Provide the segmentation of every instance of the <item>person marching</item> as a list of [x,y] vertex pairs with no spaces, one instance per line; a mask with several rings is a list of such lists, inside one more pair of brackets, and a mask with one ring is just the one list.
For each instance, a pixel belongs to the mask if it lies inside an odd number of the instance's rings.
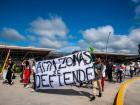
[[102,91],[104,91],[104,83],[106,76],[105,74],[106,70],[106,63],[104,59],[102,62],[103,67],[102,74],[101,84],[102,86]]
[[[94,81],[93,79],[92,82],[93,87],[92,96],[90,97],[90,101],[95,100],[96,92],[97,85],[98,85],[99,91],[99,97],[103,97],[102,96],[101,81],[102,73],[103,66],[101,62],[101,60],[102,59],[98,58],[97,57],[96,62],[94,65],[95,77]],[[91,56],[94,61],[95,57],[93,53],[94,52],[94,48],[90,47],[89,51]]]
[[24,81],[23,76],[23,75],[25,68],[25,62],[24,64],[25,60],[21,60],[21,66],[20,64],[21,69],[20,78],[20,82],[23,83],[23,79]]
[[130,75],[131,79],[133,76],[135,63],[131,61],[130,62]]
[[113,81],[112,78],[113,65],[111,61],[110,60],[106,66],[106,70],[108,77],[108,79],[111,83]]
[[13,81],[12,83],[12,75],[14,71],[14,66],[13,68],[14,64],[11,58],[9,58],[8,61],[8,69],[6,77],[7,81],[8,79],[8,84],[11,85],[12,85]]
[[29,80],[30,72],[30,68],[29,61],[27,60],[23,63],[25,64],[24,77],[24,86],[25,88],[29,88]]
[[36,80],[35,76],[36,72],[35,63],[35,61],[33,61],[32,70],[34,83],[33,81],[33,87],[32,92],[35,91],[36,87]]
[[122,73],[123,74],[124,74],[126,69],[126,66],[123,64],[121,64],[118,70],[117,75],[118,79],[117,77],[118,82],[120,82],[121,84],[123,77]]

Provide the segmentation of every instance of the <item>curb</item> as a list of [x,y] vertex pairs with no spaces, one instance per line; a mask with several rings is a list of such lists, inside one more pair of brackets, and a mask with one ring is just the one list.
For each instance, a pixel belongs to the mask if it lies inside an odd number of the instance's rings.
[[123,105],[124,97],[125,92],[127,87],[132,83],[139,79],[140,79],[140,77],[135,77],[133,78],[128,80],[122,84],[118,92],[116,99],[116,104],[114,105]]

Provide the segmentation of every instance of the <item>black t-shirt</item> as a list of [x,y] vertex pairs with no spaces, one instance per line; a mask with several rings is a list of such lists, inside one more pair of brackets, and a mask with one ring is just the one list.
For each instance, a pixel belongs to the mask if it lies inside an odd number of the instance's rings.
[[111,64],[107,64],[106,68],[108,71],[112,71],[113,65]]

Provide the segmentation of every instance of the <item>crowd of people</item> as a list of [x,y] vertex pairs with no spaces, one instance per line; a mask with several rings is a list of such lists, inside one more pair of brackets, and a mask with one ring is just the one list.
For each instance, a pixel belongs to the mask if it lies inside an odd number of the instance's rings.
[[[35,61],[32,62],[32,66],[29,61],[30,60],[23,60],[19,65],[21,71],[20,74],[20,82],[23,83],[25,88],[29,88],[29,86],[30,88],[29,83],[31,83],[30,77],[32,74],[33,78],[33,86],[32,84],[33,90],[31,91],[34,91],[35,87]],[[4,79],[3,83],[9,85],[9,86],[13,84],[15,82],[13,81],[16,77],[15,75],[16,67],[17,65],[13,62],[11,58],[10,57],[6,63],[5,70],[4,68],[3,75],[3,81]]]
[[93,60],[95,60],[94,63],[95,78],[92,82],[93,91],[91,96],[90,101],[95,100],[95,97],[97,94],[96,95],[97,87],[99,92],[98,97],[102,97],[102,93],[104,90],[104,81],[107,80],[110,82],[116,82],[121,83],[123,78],[124,80],[127,75],[128,78],[132,78],[135,75],[139,75],[140,71],[140,63],[136,61],[137,62],[131,61],[130,61],[123,63],[125,62],[119,63],[112,62],[110,61],[106,61],[105,59],[101,58],[96,58],[93,53],[93,52],[90,53]]
[[[92,81],[92,85],[93,89],[92,94],[90,98],[90,101],[95,100],[96,92],[98,87],[99,94],[97,95],[100,97],[102,97],[102,93],[104,90],[104,81],[107,80],[110,82],[119,82],[121,83],[123,79],[127,76],[130,76],[131,79],[134,75],[138,75],[140,71],[140,63],[138,62],[134,62],[130,61],[130,62],[123,64],[125,63],[114,63],[110,61],[108,62],[105,60],[100,58],[96,58],[96,60],[95,59],[94,63],[95,79]],[[32,86],[33,88],[32,92],[33,91],[35,90],[35,72],[36,74],[35,65],[35,61],[32,62],[32,64],[30,64],[29,60],[23,60],[20,64],[21,71],[20,74],[20,78],[21,78],[20,82],[23,82],[25,88],[30,88],[29,83],[32,81],[30,80],[31,74],[34,81]],[[5,68],[5,72],[4,70],[3,75],[4,83],[11,85],[14,83],[13,80],[16,76],[15,75],[15,65],[11,58],[9,58],[7,62]],[[82,83],[80,83],[80,86],[82,86]],[[93,57],[95,56],[91,56]]]
[[116,82],[120,82],[121,83],[123,78],[124,80],[126,76],[132,78],[135,74],[137,76],[139,74],[140,70],[140,63],[138,62],[128,61],[130,62],[121,63],[117,63],[109,62],[106,66],[107,70],[106,68],[106,73],[109,81],[114,81],[115,79]]
[[116,82],[121,83],[123,78],[124,79],[125,79],[127,75],[128,78],[132,78],[134,75],[137,76],[139,75],[140,71],[140,63],[138,62],[136,62],[130,61],[125,64],[123,63],[116,63],[110,62],[112,61],[107,62],[103,59],[99,58],[97,58],[95,62],[95,78],[92,82],[93,88],[93,93],[90,100],[93,101],[91,100],[95,100],[96,93],[97,89],[96,89],[97,87],[99,91],[99,95],[97,96],[101,97],[102,95],[103,90],[104,92],[104,81],[107,80],[110,82],[114,82],[112,83]]

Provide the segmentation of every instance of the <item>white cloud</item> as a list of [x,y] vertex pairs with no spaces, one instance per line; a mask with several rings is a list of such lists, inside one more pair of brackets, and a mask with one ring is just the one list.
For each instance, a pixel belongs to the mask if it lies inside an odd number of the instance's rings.
[[24,40],[25,38],[16,30],[12,28],[3,28],[0,32],[0,36],[6,39],[15,40],[15,41]]
[[98,40],[102,41],[100,40],[105,41],[104,39],[108,36],[109,32],[114,33],[114,31],[112,27],[113,26],[108,25],[106,26],[100,27],[96,29],[95,28],[91,28],[84,31],[82,31],[83,37],[88,41],[100,41]]
[[62,47],[63,46],[64,47],[65,45],[66,47],[68,43],[66,43],[68,42],[63,40],[61,41],[57,40],[53,40],[45,38],[40,38],[39,43],[42,44],[40,45],[44,47],[55,48],[57,49]]
[[88,48],[91,43],[89,41],[89,44],[86,40],[82,39],[80,41],[79,39],[79,43],[78,41],[80,47],[81,47],[82,50],[88,49]]
[[40,18],[37,19],[30,23],[30,26],[29,31],[34,34],[38,36],[39,38],[39,44],[40,44],[44,47],[56,48],[60,48],[65,45],[67,45],[67,37],[68,29],[66,25],[62,19],[61,17],[52,17],[49,19],[44,19],[40,17]]
[[98,27],[97,29],[95,28],[85,29],[87,30],[82,31],[83,38],[84,38],[83,40],[79,40],[79,44],[81,47],[81,48],[85,47],[89,47],[90,42],[93,45],[97,51],[106,51],[107,38],[109,34],[110,31],[111,33],[109,40],[108,47],[108,52],[116,52],[133,53],[137,53],[138,48],[137,47],[138,43],[140,43],[139,38],[140,40],[140,29],[135,29],[131,30],[129,34],[127,35],[116,35],[114,34],[114,30],[112,26],[106,25],[108,26]]
[[63,21],[60,17],[52,17],[49,19],[44,19],[40,17],[40,18],[37,19],[30,23],[31,26],[30,31],[38,35],[45,36],[49,38],[53,38],[52,39],[56,37],[57,36],[63,38],[65,37],[68,31],[68,29]]
[[131,40],[137,43],[140,43],[140,28],[136,29],[133,29],[130,33],[130,39],[133,39]]
[[140,1],[140,0],[132,0],[132,2],[137,3],[139,3]]

